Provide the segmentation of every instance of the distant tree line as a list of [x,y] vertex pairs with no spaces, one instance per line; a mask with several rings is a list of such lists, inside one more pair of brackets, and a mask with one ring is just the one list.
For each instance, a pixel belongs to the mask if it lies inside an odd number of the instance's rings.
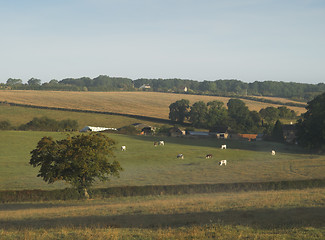
[[27,131],[25,130],[44,131],[74,131],[78,130],[78,122],[75,120],[67,119],[59,121],[46,117],[42,117],[38,118],[36,117],[32,119],[32,120],[25,124],[23,124],[17,127],[13,126],[12,125],[9,120],[0,121],[0,130],[22,130]]
[[295,121],[297,117],[296,113],[284,106],[278,107],[279,108],[271,107],[264,108],[259,111],[250,111],[243,101],[239,99],[230,99],[227,104],[227,109],[221,101],[213,101],[206,103],[202,101],[195,102],[191,106],[189,100],[182,99],[170,104],[169,119],[180,124],[184,123],[186,121],[190,123],[193,127],[207,129],[211,131],[215,131],[219,128],[230,127],[233,131],[243,133],[256,133],[263,132],[271,136],[275,125],[281,124],[280,119],[289,119]]
[[257,101],[272,101],[269,100],[251,97],[252,96],[268,96],[288,98],[293,100],[306,101],[312,100],[316,96],[325,91],[325,83],[311,84],[288,82],[264,81],[262,82],[256,81],[252,83],[246,83],[235,79],[225,80],[205,81],[201,82],[193,80],[179,79],[141,79],[133,80],[128,78],[116,77],[111,77],[102,75],[92,79],[88,77],[74,78],[67,78],[59,81],[54,79],[48,82],[42,83],[40,79],[30,78],[25,85],[21,79],[9,78],[6,83],[0,85],[1,88],[22,90],[54,90],[77,91],[137,91],[143,84],[151,87],[144,89],[148,91],[167,92],[212,95],[236,97],[237,96],[251,99]]

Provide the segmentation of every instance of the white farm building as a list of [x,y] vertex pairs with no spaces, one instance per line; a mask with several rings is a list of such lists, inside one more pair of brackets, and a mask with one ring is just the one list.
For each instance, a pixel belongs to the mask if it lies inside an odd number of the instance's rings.
[[88,131],[95,132],[99,132],[107,130],[118,130],[115,128],[111,128],[101,127],[85,126],[84,128],[79,131],[82,132],[90,132]]

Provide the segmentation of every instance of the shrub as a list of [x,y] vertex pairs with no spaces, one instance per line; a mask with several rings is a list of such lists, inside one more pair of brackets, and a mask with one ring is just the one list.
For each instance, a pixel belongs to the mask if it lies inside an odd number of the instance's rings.
[[75,120],[70,120],[70,119],[59,121],[54,120],[47,117],[43,117],[39,118],[36,117],[31,121],[26,124],[21,125],[19,128],[21,130],[29,130],[48,131],[74,131],[78,129],[78,122]]
[[6,120],[5,121],[1,121],[0,124],[0,130],[10,130],[12,127],[10,122]]

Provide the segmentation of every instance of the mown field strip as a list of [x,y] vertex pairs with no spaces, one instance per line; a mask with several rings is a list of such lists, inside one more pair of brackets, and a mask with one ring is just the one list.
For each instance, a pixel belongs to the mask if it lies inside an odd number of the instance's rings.
[[[0,93],[0,101],[5,101],[15,103],[47,107],[57,107],[69,109],[73,109],[99,111],[103,111],[153,117],[157,118],[168,119],[169,111],[169,105],[174,102],[181,99],[188,99],[191,104],[198,101],[202,101],[206,102],[215,100],[222,101],[226,105],[230,98],[225,97],[209,96],[182,94],[163,93],[151,92],[74,92],[52,91],[31,91],[26,90],[22,91],[16,90],[7,91],[3,90]],[[249,108],[249,109],[258,111],[269,106],[279,107],[280,105],[258,102],[249,100],[243,100]],[[294,110],[299,114],[305,112],[305,108],[295,107],[287,107]]]
[[313,189],[274,191],[255,191],[249,192],[163,196],[130,197],[99,199],[88,201],[58,201],[34,203],[26,203],[4,204],[0,205],[0,239],[7,239],[141,239],[275,239],[322,239],[325,235],[323,218],[325,213],[324,206],[325,193],[323,189]]

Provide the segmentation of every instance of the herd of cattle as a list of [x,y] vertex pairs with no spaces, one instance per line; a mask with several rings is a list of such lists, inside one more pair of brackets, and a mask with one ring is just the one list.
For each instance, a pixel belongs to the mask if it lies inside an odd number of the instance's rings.
[[[164,146],[165,144],[165,142],[164,141],[160,141],[158,142],[154,142],[154,147],[160,146]],[[222,160],[219,162],[219,166],[225,165],[226,167],[227,163],[227,160]],[[179,154],[178,153],[177,158],[184,159],[184,155],[183,154]],[[207,154],[205,158],[207,159],[212,158],[212,154]],[[126,151],[126,146],[124,145],[122,146],[121,147],[121,151]],[[225,145],[221,145],[221,149],[227,149],[227,146]],[[273,155],[275,155],[275,150],[272,150],[271,153]]]

